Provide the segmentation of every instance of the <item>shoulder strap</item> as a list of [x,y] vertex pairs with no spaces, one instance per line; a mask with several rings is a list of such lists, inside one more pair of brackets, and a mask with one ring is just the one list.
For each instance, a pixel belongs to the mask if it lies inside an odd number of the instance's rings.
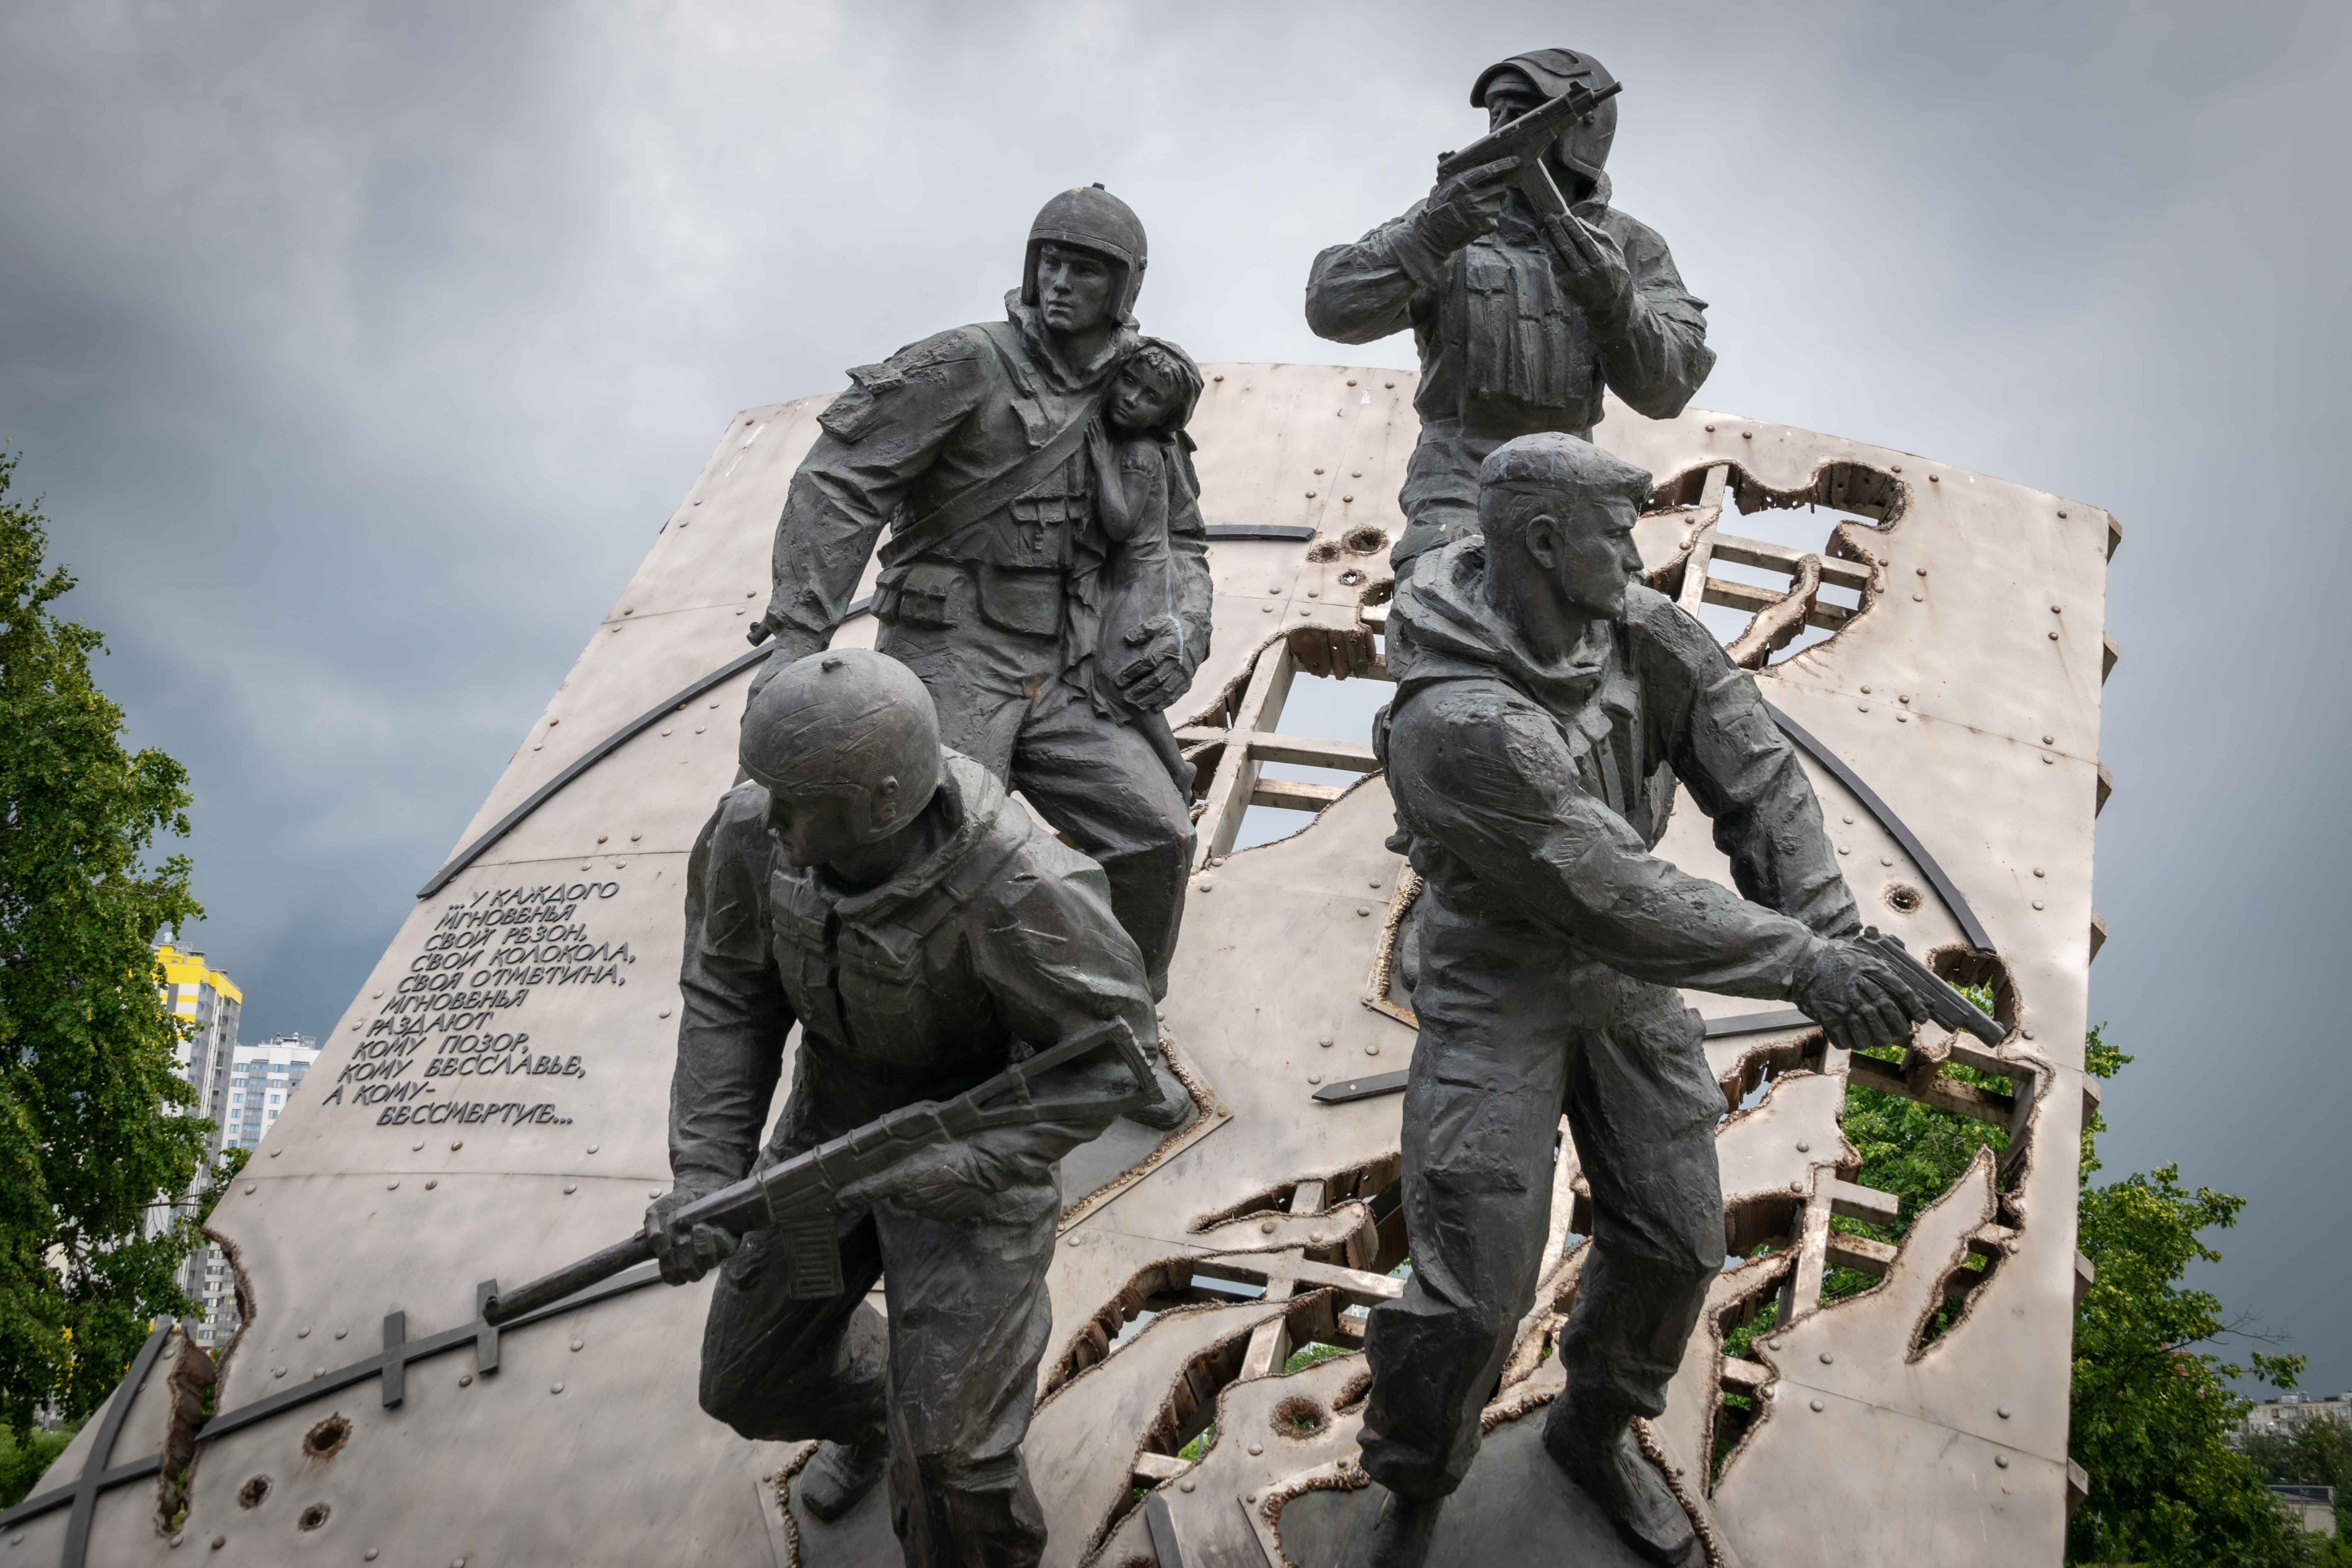
[[897,528],[878,554],[886,569],[940,546],[1021,498],[1076,453],[1100,407],[1100,395],[1083,402],[1067,424],[1010,468],[959,490],[921,519]]

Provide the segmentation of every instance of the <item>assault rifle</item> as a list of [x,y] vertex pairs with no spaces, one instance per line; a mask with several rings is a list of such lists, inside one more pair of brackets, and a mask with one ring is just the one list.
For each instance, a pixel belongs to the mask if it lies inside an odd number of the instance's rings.
[[1909,952],[1899,938],[1869,927],[1856,942],[1889,962],[1912,999],[1922,1006],[1936,1023],[1948,1031],[1965,1029],[1986,1045],[1996,1047],[2005,1038],[2007,1030]]
[[1442,155],[1437,165],[1440,180],[1513,156],[1522,159],[1518,184],[1540,218],[1565,219],[1570,215],[1570,205],[1560,193],[1541,154],[1570,123],[1585,119],[1602,102],[1621,92],[1623,83],[1613,81],[1596,92],[1577,82],[1565,92],[1509,121],[1460,151]]
[[[840,1190],[888,1169],[919,1150],[992,1129],[1034,1124],[1066,1110],[1097,1115],[1143,1109],[1160,1097],[1150,1066],[1126,1023],[1114,1018],[1072,1036],[947,1101],[922,1101],[896,1110],[858,1129],[682,1206],[673,1217],[680,1225],[712,1224],[738,1235],[762,1228],[782,1228],[789,1243],[790,1295],[802,1300],[838,1295],[844,1288],[835,1228]],[[485,1321],[496,1325],[537,1310],[655,1257],[652,1232],[649,1228],[510,1291],[493,1289],[481,1309]],[[1031,1080],[1107,1045],[1115,1044],[1136,1088],[1117,1099],[1035,1100]]]

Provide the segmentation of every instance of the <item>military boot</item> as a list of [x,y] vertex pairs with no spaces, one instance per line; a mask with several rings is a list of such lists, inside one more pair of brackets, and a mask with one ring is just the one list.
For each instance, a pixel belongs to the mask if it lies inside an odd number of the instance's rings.
[[1570,1407],[1557,1403],[1542,1434],[1548,1453],[1570,1480],[1610,1516],[1622,1540],[1646,1561],[1668,1568],[1706,1568],[1707,1559],[1687,1514],[1661,1475],[1642,1452],[1622,1411],[1578,1416]]
[[820,1522],[832,1523],[845,1515],[870,1492],[887,1469],[887,1440],[878,1432],[849,1445],[826,1440],[803,1473],[800,1497],[803,1506]]

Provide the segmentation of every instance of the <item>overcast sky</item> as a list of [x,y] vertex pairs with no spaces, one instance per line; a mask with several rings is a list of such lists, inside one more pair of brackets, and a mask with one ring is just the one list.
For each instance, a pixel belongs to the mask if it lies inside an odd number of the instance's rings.
[[323,1030],[349,998],[737,408],[837,387],[841,371],[947,325],[996,314],[1034,207],[1056,188],[1099,179],[1139,208],[1153,239],[1143,319],[1205,359],[1412,363],[1407,341],[1345,351],[1306,331],[1298,299],[1311,255],[1395,213],[1426,188],[1433,156],[1481,129],[1465,90],[1485,63],[1533,46],[1588,47],[1628,81],[1613,169],[1619,205],[1663,231],[1709,314],[1720,362],[1701,404],[1895,447],[2111,507],[2125,522],[2108,623],[2125,654],[2106,693],[2105,757],[2120,783],[2099,827],[2098,900],[2114,934],[2094,973],[2093,1015],[2137,1061],[2108,1092],[2108,1175],[2165,1163],[2252,1202],[2204,1281],[2312,1357],[2314,1385],[2352,1389],[2344,1215],[2352,1076],[2328,976],[2343,972],[2346,573],[2321,546],[2347,523],[2341,423],[2350,9],[2339,5],[1385,5],[395,4],[13,3],[0,12],[0,425],[82,586],[68,604],[111,641],[100,675],[132,729],[193,770],[200,941],[246,990],[245,1037]]

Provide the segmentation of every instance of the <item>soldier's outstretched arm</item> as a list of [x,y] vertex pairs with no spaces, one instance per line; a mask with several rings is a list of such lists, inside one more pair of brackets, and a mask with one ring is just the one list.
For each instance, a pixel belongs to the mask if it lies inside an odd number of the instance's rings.
[[1481,885],[1626,974],[1664,984],[1685,984],[1737,995],[1785,998],[1826,944],[1801,923],[1749,902],[1719,885],[1690,875],[1653,854],[1624,818],[1574,785],[1575,765],[1549,717],[1484,683],[1463,683],[1432,690],[1409,702],[1392,721],[1387,743],[1394,794],[1410,805],[1411,825],[1465,863]]
[[1746,899],[1801,921],[1817,935],[1852,939],[1863,927],[1851,890],[1838,868],[1818,799],[1793,747],[1766,709],[1752,675],[1733,665],[1705,626],[1663,596],[1636,594],[1627,615],[1644,692],[1661,717],[1663,736],[1674,771],[1712,825],[1714,845],[1728,858],[1736,887]]
[[985,395],[993,364],[993,351],[980,333],[958,328],[901,350],[884,363],[852,369],[852,386],[818,416],[822,433],[793,477],[774,537],[772,599],[760,625],[774,641],[772,669],[824,648],[845,614],[885,524]]
[[698,1277],[732,1250],[734,1238],[706,1226],[676,1235],[668,1218],[678,1206],[741,1179],[751,1172],[782,1070],[784,1042],[795,1020],[768,954],[766,799],[756,785],[742,785],[726,795],[698,837],[688,863],[680,1020],[671,1092],[669,1146],[674,1190],[655,1203],[648,1226],[664,1274],[675,1283]]

